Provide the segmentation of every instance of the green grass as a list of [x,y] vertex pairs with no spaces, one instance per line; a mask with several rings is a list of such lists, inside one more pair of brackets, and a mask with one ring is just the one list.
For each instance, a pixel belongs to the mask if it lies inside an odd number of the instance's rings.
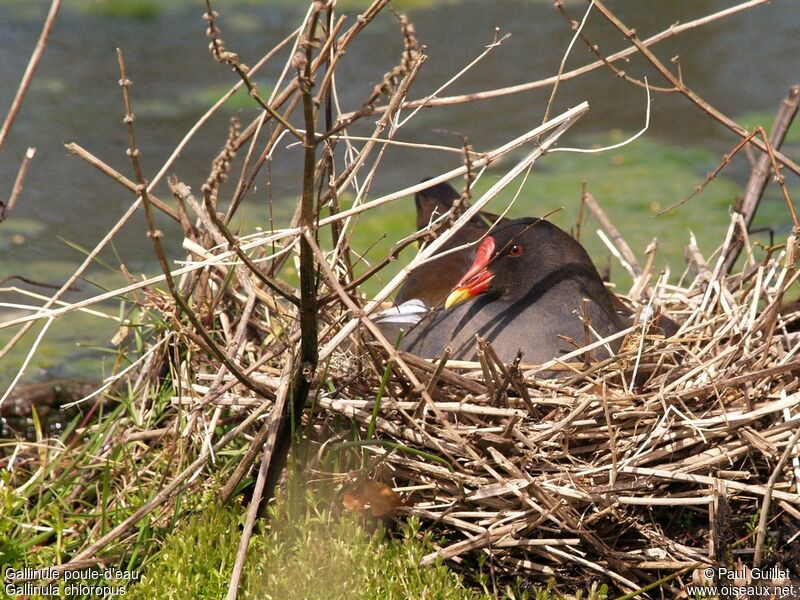
[[[418,560],[432,548],[429,536],[419,540],[414,536],[419,526],[413,521],[399,540],[386,541],[380,529],[371,533],[361,526],[356,516],[348,514],[336,516],[330,511],[307,506],[305,510],[289,508],[284,497],[280,504],[271,511],[269,528],[265,533],[254,537],[249,548],[247,565],[240,593],[241,598],[286,600],[390,599],[479,599],[487,596],[465,587],[460,576],[441,564],[428,568],[417,567]],[[145,570],[141,582],[128,589],[127,596],[135,599],[164,598],[220,598],[225,596],[240,536],[240,527],[245,515],[240,507],[211,507],[187,519],[166,541],[162,550]]]
[[[487,600],[495,598],[488,575],[482,565],[471,587],[463,577],[440,563],[427,567],[418,567],[420,559],[434,549],[431,533],[421,534],[418,520],[411,519],[393,539],[388,538],[382,527],[373,523],[366,526],[355,514],[337,514],[320,496],[300,491],[283,495],[271,509],[266,531],[252,538],[240,591],[240,598],[267,600],[458,600]],[[144,569],[140,582],[129,587],[126,596],[135,599],[163,598],[180,599],[220,598],[225,596],[236,553],[244,516],[244,508],[212,506],[185,520],[166,540],[162,549]],[[525,589],[522,580],[499,586],[498,597],[505,599],[551,600],[560,597],[545,589]],[[604,589],[587,596],[599,600],[605,597]]]
[[[147,469],[142,469],[135,452],[141,452],[143,446],[135,444],[118,444],[107,446],[108,438],[120,429],[135,430],[133,415],[139,409],[141,400],[131,397],[120,397],[118,403],[99,409],[92,424],[79,436],[72,435],[85,415],[79,414],[69,422],[59,440],[42,441],[34,448],[18,447],[20,453],[12,469],[0,468],[0,565],[21,568],[42,569],[65,563],[84,546],[89,535],[85,528],[93,528],[91,537],[95,539],[129,516],[155,494],[172,471],[181,467],[182,459],[168,454],[147,455]],[[136,568],[143,557],[150,556],[173,526],[173,518],[180,514],[175,506],[152,512],[138,523],[133,536],[111,546],[105,567],[124,570]],[[156,427],[163,410],[170,405],[171,390],[166,386],[159,395],[152,397],[152,409],[148,411],[142,426],[148,428]],[[182,513],[200,505],[205,495],[204,487],[197,486],[193,494],[188,494],[179,503]],[[8,440],[0,451],[0,458],[7,458],[16,442]],[[92,585],[118,585],[112,578],[87,581]]]

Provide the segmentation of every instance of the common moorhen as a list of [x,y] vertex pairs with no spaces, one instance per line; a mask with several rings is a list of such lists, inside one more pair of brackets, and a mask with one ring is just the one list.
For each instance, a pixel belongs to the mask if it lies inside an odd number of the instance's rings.
[[[440,355],[450,345],[453,359],[474,360],[476,356],[476,334],[490,341],[501,360],[510,361],[522,349],[525,362],[542,363],[586,345],[586,330],[584,323],[583,298],[589,299],[587,310],[590,328],[604,338],[623,329],[623,322],[612,306],[610,296],[597,270],[583,247],[568,234],[546,220],[535,217],[504,221],[487,235],[478,247],[471,265],[447,297],[444,309],[433,310],[421,319],[419,308],[406,322],[411,326],[401,344],[403,349],[428,358]],[[408,303],[379,318],[395,327],[404,319]],[[597,348],[592,355],[595,359],[609,356],[606,348]]]
[[[399,291],[395,299],[398,305],[412,299],[420,300],[430,307],[439,306],[446,298],[453,287],[467,270],[472,262],[475,252],[475,247],[468,247],[433,260],[422,265],[410,274]],[[418,231],[425,228],[434,220],[449,211],[460,195],[449,183],[441,183],[416,193],[415,198]],[[490,226],[500,218],[496,215],[484,211],[470,220],[452,236],[440,251],[442,253],[480,239],[487,231]]]

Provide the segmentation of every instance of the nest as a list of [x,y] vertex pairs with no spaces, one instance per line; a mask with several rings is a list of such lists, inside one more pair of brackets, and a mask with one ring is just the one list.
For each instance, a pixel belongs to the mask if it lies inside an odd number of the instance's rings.
[[[622,589],[636,590],[665,575],[731,560],[749,564],[770,545],[770,563],[800,568],[797,549],[800,479],[796,456],[800,333],[795,332],[798,313],[778,311],[786,287],[797,277],[783,254],[738,276],[723,280],[703,269],[688,287],[657,286],[650,300],[683,321],[680,332],[670,340],[650,333],[647,321],[632,326],[617,357],[601,365],[570,364],[562,380],[541,380],[523,364],[501,364],[485,344],[480,364],[426,364],[413,357],[397,355],[425,386],[426,398],[420,398],[400,374],[377,410],[376,438],[393,440],[400,447],[421,448],[445,460],[443,465],[420,455],[382,447],[369,448],[381,464],[381,476],[405,496],[404,513],[416,515],[447,532],[447,543],[424,561],[440,558],[457,561],[475,550],[489,554],[503,572],[578,584],[603,577]],[[363,383],[344,380],[337,394],[321,393],[319,403],[326,411],[351,417],[368,429],[376,404],[363,398]],[[756,526],[760,514],[769,520],[766,531]]]
[[[626,332],[620,353],[604,363],[558,361],[545,365],[499,362],[489,344],[479,341],[479,363],[422,359],[399,351],[390,353],[374,342],[360,340],[333,354],[324,386],[311,386],[317,408],[310,426],[316,429],[324,448],[337,439],[332,417],[341,415],[360,424],[368,457],[344,484],[378,515],[414,515],[434,527],[448,541],[424,563],[440,559],[457,562],[484,551],[500,573],[546,581],[552,578],[576,587],[599,578],[630,592],[672,574],[674,592],[701,566],[739,561],[750,566],[756,556],[768,563],[799,569],[800,472],[797,463],[800,355],[799,313],[781,301],[797,277],[792,256],[784,251],[731,277],[721,277],[707,268],[694,249],[693,282],[685,287],[657,284],[641,293],[649,299],[645,314],[663,311],[681,322],[680,332],[668,340],[651,329],[652,320],[641,318]],[[387,504],[359,487],[364,480],[381,480],[398,495]],[[537,379],[536,371],[563,369],[559,379]],[[228,394],[219,404],[247,404],[245,395]],[[281,378],[261,379],[279,393]],[[582,348],[575,356],[587,358]]]
[[[797,279],[793,237],[757,264],[750,253],[740,273],[723,275],[728,243],[742,223],[735,214],[724,245],[707,261],[690,242],[686,285],[674,285],[622,257],[633,255],[615,229],[610,228],[625,267],[637,275],[627,300],[638,315],[613,359],[594,363],[590,352],[610,337],[543,365],[499,361],[490,344],[477,339],[479,362],[425,360],[373,339],[365,306],[381,307],[357,296],[336,299],[343,291],[330,277],[318,293],[333,300],[320,307],[320,347],[332,349],[309,384],[313,410],[305,412],[305,425],[318,444],[318,457],[337,450],[353,470],[341,476],[325,470],[321,461],[310,466],[320,476],[340,480],[344,506],[383,517],[414,515],[435,529],[445,542],[422,562],[473,560],[476,552],[486,553],[497,573],[543,582],[553,579],[573,587],[598,578],[626,591],[641,590],[656,579],[676,593],[707,565],[740,564],[799,569],[800,470],[797,459],[800,405],[800,311],[784,298]],[[296,313],[272,297],[269,323],[247,311],[247,295],[235,293],[222,321],[242,323],[244,306],[252,339],[244,358],[256,367],[253,377],[268,390],[268,402],[246,391],[231,375],[196,364],[181,385],[195,394],[173,397],[174,402],[210,413],[219,407],[252,416],[254,410],[271,416],[254,438],[259,449],[286,398],[295,355],[285,351],[299,340]],[[667,340],[655,324],[662,313],[681,323],[679,332]],[[343,434],[340,416],[360,425],[360,441],[352,442],[352,429]],[[544,372],[562,371],[556,379],[536,376]],[[589,206],[607,222],[600,208],[589,198]]]

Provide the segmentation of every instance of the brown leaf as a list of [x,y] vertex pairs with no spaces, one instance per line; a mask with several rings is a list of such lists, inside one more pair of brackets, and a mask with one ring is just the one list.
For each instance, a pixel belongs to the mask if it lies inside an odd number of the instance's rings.
[[368,478],[362,480],[344,493],[343,504],[346,509],[363,513],[368,507],[371,511],[372,515],[379,518],[391,513],[404,503],[402,498],[385,484]]

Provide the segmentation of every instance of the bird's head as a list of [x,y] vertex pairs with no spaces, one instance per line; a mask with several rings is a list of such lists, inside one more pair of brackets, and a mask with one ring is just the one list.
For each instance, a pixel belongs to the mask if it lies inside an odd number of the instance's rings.
[[527,294],[535,285],[546,281],[546,277],[565,269],[574,274],[574,265],[587,264],[593,270],[591,261],[582,246],[564,231],[545,220],[536,218],[524,218],[510,221],[498,227],[483,238],[478,247],[472,264],[450,293],[445,302],[446,309],[483,294],[513,301]]

